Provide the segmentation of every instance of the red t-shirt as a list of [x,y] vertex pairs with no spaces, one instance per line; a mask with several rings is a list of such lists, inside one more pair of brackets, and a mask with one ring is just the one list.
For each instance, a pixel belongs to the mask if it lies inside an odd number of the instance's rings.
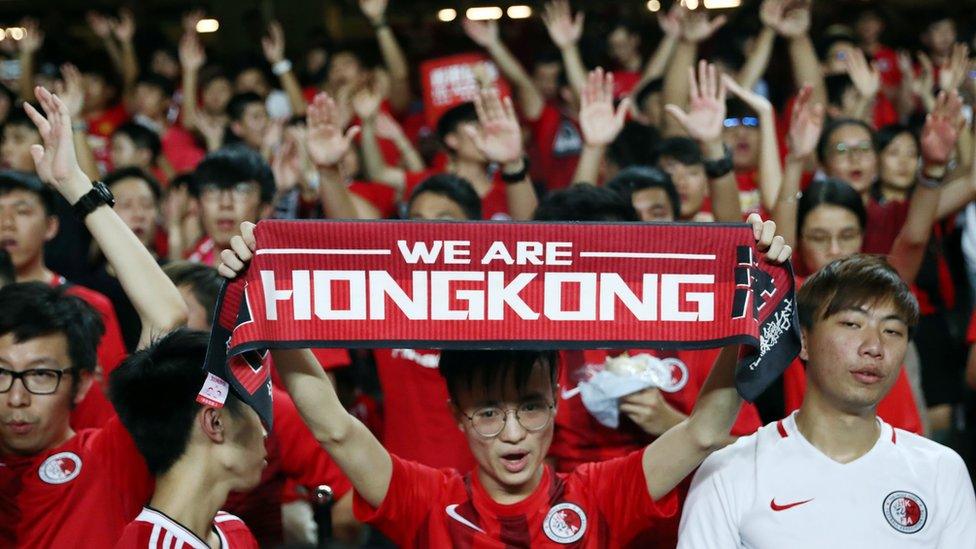
[[[558,471],[567,472],[584,463],[620,457],[644,447],[655,439],[633,423],[625,414],[620,414],[620,425],[617,430],[609,428],[600,423],[583,405],[582,399],[574,389],[578,384],[604,368],[604,360],[612,352],[604,350],[560,351],[559,385],[561,392],[555,420],[555,435],[548,455],[554,459]],[[665,400],[683,414],[690,414],[719,350],[711,349],[696,351],[630,351],[631,355],[646,353],[663,358],[668,357],[677,358],[681,364],[672,365],[672,386],[661,390]],[[762,424],[754,405],[744,404],[731,431],[733,435],[742,436],[755,432]]]
[[132,439],[116,417],[101,428],[80,431],[61,445],[32,456],[0,455],[0,547],[112,547],[119,538],[127,523],[135,518],[152,492],[152,478]]
[[[133,522],[126,526],[122,537],[114,547],[117,549],[209,549],[209,545],[184,526],[157,510],[145,507]],[[212,528],[218,535],[221,549],[257,549],[259,545],[247,526],[239,517],[223,512],[218,512],[213,521]]]
[[354,511],[357,518],[374,526],[400,547],[435,548],[577,547],[581,548],[620,547],[678,512],[678,498],[673,490],[655,503],[649,495],[642,464],[643,450],[619,459],[581,466],[569,474],[554,473],[546,466],[540,484],[526,499],[512,505],[503,505],[492,500],[480,483],[476,472],[463,476],[453,470],[434,469],[392,456],[393,468],[389,489],[379,508],[373,508],[356,493],[354,500]]
[[893,244],[907,218],[910,201],[888,201],[884,203],[880,203],[872,197],[866,205],[866,222],[862,248],[862,253],[886,255],[890,253]]
[[896,86],[901,83],[902,75],[898,65],[898,57],[895,50],[886,46],[879,46],[873,57],[878,70],[881,76],[883,86]]
[[119,103],[94,116],[87,117],[87,141],[100,168],[107,172],[111,168],[110,139],[115,130],[129,119],[129,115],[122,103]]
[[204,264],[210,266],[216,266],[216,261],[218,252],[215,241],[211,237],[204,235],[191,249],[187,250],[184,254],[185,259],[192,262]]
[[50,286],[56,288],[67,284],[65,293],[82,299],[98,312],[104,325],[105,332],[98,345],[97,352],[98,363],[102,368],[105,377],[120,364],[127,354],[114,308],[110,300],[102,294],[94,290],[70,282],[60,275],[55,275],[50,282]]
[[969,345],[973,345],[976,341],[976,310],[974,310],[967,330],[966,337],[966,343]]
[[[890,391],[880,402],[876,412],[877,416],[894,427],[922,435],[923,427],[921,419],[904,367],[899,370],[898,378]],[[792,362],[783,375],[785,414],[788,415],[799,408],[802,404],[807,384],[803,362],[798,358]]]
[[735,171],[735,176],[739,193],[740,204],[744,218],[753,213],[762,213],[763,209],[761,199],[761,194],[758,187],[758,174],[756,169],[742,171]]
[[545,183],[547,190],[555,190],[569,186],[575,173],[583,145],[582,135],[577,122],[569,117],[557,106],[547,102],[537,120],[531,122],[532,138],[530,162],[533,174]]
[[630,71],[618,70],[613,72],[614,82],[614,99],[621,99],[632,91],[640,80],[642,75],[640,71]]
[[[485,196],[481,197],[482,205],[482,218],[488,220],[510,220],[505,184],[500,177],[500,171],[494,175],[493,186]],[[411,196],[413,189],[427,178],[440,172],[426,170],[419,172],[406,172],[405,179],[404,199],[407,200]]]
[[459,429],[449,407],[447,386],[438,369],[440,354],[437,350],[391,349],[377,349],[373,352],[384,399],[384,425],[382,439],[384,447],[401,458],[436,468],[452,468],[462,471],[469,471],[476,465],[465,437]]
[[173,125],[166,129],[161,136],[161,151],[163,155],[177,173],[193,171],[206,154],[206,150],[200,147],[192,134],[181,126]]
[[349,191],[368,201],[379,212],[380,218],[392,218],[396,216],[397,210],[396,190],[389,186],[379,183],[360,181],[354,181],[348,186]]
[[259,485],[247,493],[230,493],[224,508],[230,512],[243,518],[262,546],[274,546],[283,542],[281,515],[282,491],[286,480],[295,480],[298,485],[312,489],[319,485],[325,484],[331,487],[336,501],[352,489],[349,481],[321,446],[304,423],[294,403],[287,392],[273,385],[272,394],[273,402],[274,426],[265,443],[267,451],[267,465],[262,472]]

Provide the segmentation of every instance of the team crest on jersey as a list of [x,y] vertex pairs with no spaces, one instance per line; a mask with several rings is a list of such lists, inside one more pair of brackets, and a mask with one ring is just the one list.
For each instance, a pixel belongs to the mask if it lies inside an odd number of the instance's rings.
[[581,538],[585,533],[587,522],[586,515],[580,507],[571,503],[563,503],[552,506],[543,522],[543,529],[546,535],[554,542],[565,544],[573,543]]
[[913,493],[905,491],[896,491],[889,494],[884,500],[883,507],[884,516],[889,524],[897,531],[908,534],[916,533],[922,529],[927,519],[927,509],[921,498]]
[[669,368],[670,375],[665,384],[660,387],[661,390],[670,393],[674,393],[684,388],[689,380],[689,371],[684,362],[676,358],[669,357],[661,360],[667,368]]
[[39,476],[41,480],[49,484],[63,484],[72,480],[78,476],[82,468],[82,462],[79,456],[72,452],[60,452],[49,457],[42,463],[38,470]]

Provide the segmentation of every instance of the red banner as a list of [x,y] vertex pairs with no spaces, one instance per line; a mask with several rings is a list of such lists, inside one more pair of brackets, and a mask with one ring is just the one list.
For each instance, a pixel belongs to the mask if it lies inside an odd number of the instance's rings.
[[483,69],[485,79],[499,89],[502,98],[510,94],[509,84],[500,76],[497,66],[486,56],[480,53],[466,53],[424,61],[420,67],[425,116],[427,124],[431,127],[435,127],[440,116],[446,111],[460,104],[473,100],[480,88],[475,72]]
[[[770,265],[755,250],[752,229],[745,224],[425,223],[408,221],[332,222],[264,221],[256,229],[258,250],[245,275],[231,282],[221,294],[214,344],[229,354],[230,378],[252,395],[263,385],[267,372],[255,352],[272,347],[562,348],[709,348],[732,343],[748,344],[757,350],[740,362],[739,390],[752,399],[795,357],[798,330],[794,317],[792,272],[788,265]],[[761,366],[775,348],[776,364],[772,368]]]

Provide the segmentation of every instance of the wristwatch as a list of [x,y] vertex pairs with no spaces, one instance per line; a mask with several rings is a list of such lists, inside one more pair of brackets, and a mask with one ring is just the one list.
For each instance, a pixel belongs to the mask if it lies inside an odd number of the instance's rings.
[[106,185],[101,181],[94,182],[91,190],[83,196],[76,202],[72,206],[78,218],[84,220],[89,214],[102,205],[114,206],[115,202],[115,198]]
[[731,151],[727,146],[723,145],[724,154],[722,158],[711,160],[706,160],[703,162],[705,171],[708,178],[713,179],[719,178],[724,176],[734,169]]
[[514,184],[522,182],[527,176],[529,169],[529,162],[528,157],[522,157],[523,164],[522,169],[517,172],[512,173],[508,173],[503,170],[502,169],[501,176],[502,181],[507,184]]

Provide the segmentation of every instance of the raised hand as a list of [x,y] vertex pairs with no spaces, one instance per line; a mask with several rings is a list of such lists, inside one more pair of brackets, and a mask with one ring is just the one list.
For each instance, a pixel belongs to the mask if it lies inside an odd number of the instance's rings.
[[545,5],[544,11],[541,17],[554,44],[560,49],[564,49],[574,46],[581,38],[585,16],[581,10],[573,16],[567,0],[553,0]]
[[778,34],[786,38],[796,38],[804,35],[808,33],[811,22],[810,4],[807,0],[791,6],[782,17],[777,25],[773,27]]
[[729,74],[722,74],[722,80],[727,90],[731,92],[745,103],[751,108],[758,113],[771,113],[773,109],[770,101],[763,96],[743,87]]
[[181,22],[184,34],[187,33],[196,33],[197,24],[205,17],[205,12],[201,9],[195,9],[183,14]]
[[352,108],[355,113],[361,120],[365,121],[374,119],[379,111],[383,97],[378,91],[369,86],[363,86],[352,96],[351,100]]
[[968,61],[969,47],[963,43],[958,43],[953,46],[950,57],[941,65],[938,76],[939,88],[946,91],[953,90],[957,90],[967,75],[968,69]]
[[295,188],[298,184],[303,175],[302,164],[296,134],[289,129],[285,131],[283,142],[271,159],[271,167],[278,192],[284,194]]
[[725,100],[726,96],[725,87],[718,75],[718,71],[714,65],[702,60],[699,62],[697,79],[694,68],[689,67],[689,112],[683,111],[679,106],[672,104],[666,105],[665,110],[688,132],[689,136],[701,142],[708,142],[720,139],[726,112]]
[[61,66],[62,81],[57,83],[56,92],[68,109],[69,116],[73,119],[77,119],[80,115],[84,107],[84,84],[82,75],[77,67],[69,63],[66,63]]
[[338,110],[335,101],[325,92],[317,94],[313,101],[308,107],[306,118],[307,132],[307,143],[306,148],[310,159],[317,168],[334,168],[348,151],[352,145],[352,141],[360,131],[359,125],[349,128],[343,135],[342,128],[337,122]]
[[219,274],[225,278],[232,279],[236,277],[240,272],[244,270],[247,264],[253,257],[253,253],[256,249],[256,239],[254,235],[255,224],[250,222],[243,222],[240,227],[240,234],[232,237],[230,244],[230,248],[223,250],[220,255],[220,263],[217,268]]
[[111,37],[112,31],[111,21],[107,17],[100,13],[93,11],[91,11],[86,14],[86,19],[90,28],[96,36],[102,39],[107,39]]
[[786,12],[786,5],[784,0],[763,0],[759,11],[760,19],[764,26],[771,28],[775,30],[779,27],[782,22]]
[[19,23],[24,30],[23,37],[16,43],[22,52],[30,54],[34,53],[42,47],[45,37],[44,33],[40,28],[37,20],[30,18],[26,18]]
[[876,97],[881,85],[881,79],[880,72],[873,62],[869,64],[863,51],[858,48],[854,48],[844,60],[845,68],[853,83],[859,95],[863,98],[869,99]]
[[24,103],[25,111],[36,126],[44,144],[31,145],[30,150],[39,177],[56,188],[70,203],[74,203],[91,189],[91,183],[80,167],[75,153],[72,137],[71,118],[67,107],[61,99],[44,88],[39,86],[33,90],[44,113],[43,115],[29,103]]
[[462,22],[462,27],[466,35],[474,42],[482,48],[489,48],[499,43],[499,31],[497,22],[493,20],[478,21],[465,18]]
[[372,24],[377,24],[383,20],[387,8],[388,0],[359,0],[359,6],[364,15],[369,19]]
[[195,30],[188,32],[184,32],[180,39],[178,53],[181,67],[184,71],[191,72],[199,71],[206,61],[206,55]]
[[934,108],[926,117],[926,121],[921,133],[920,142],[921,155],[926,166],[943,166],[948,163],[953,151],[960,132],[966,123],[962,113],[962,102],[959,95],[954,89],[948,92],[942,90],[938,95]]
[[523,145],[521,135],[521,129],[510,96],[501,101],[497,88],[491,88],[480,92],[475,98],[474,102],[479,120],[479,124],[477,128],[470,125],[463,126],[463,130],[472,140],[474,144],[489,161],[504,164],[520,160],[523,155]]
[[684,16],[680,19],[681,23],[681,39],[687,42],[694,43],[699,43],[709,38],[720,28],[727,22],[727,17],[723,15],[718,16],[711,19],[702,11],[689,11],[684,8]]
[[812,89],[811,85],[806,85],[799,92],[793,106],[792,115],[787,137],[789,155],[797,159],[805,159],[811,156],[817,145],[823,128],[824,120],[824,106],[819,103],[815,105],[811,103]]
[[262,50],[267,61],[273,65],[285,59],[285,41],[283,29],[278,21],[272,21],[268,26],[268,34],[261,39]]
[[623,127],[631,101],[629,97],[622,100],[615,111],[613,106],[614,90],[614,81],[612,73],[604,73],[603,68],[597,68],[589,73],[587,81],[581,93],[581,107],[579,115],[579,122],[583,135],[585,143],[592,146],[605,146],[610,144],[619,134]]
[[110,21],[111,29],[113,34],[119,42],[127,43],[132,41],[136,28],[134,15],[131,10],[124,8],[120,10],[118,19]]
[[619,410],[623,413],[648,434],[655,436],[659,436],[669,429],[683,420],[686,416],[679,411],[666,401],[658,388],[649,388],[620,398]]
[[665,13],[658,13],[657,18],[658,23],[661,30],[667,37],[676,38],[681,34],[681,19],[683,14],[680,3],[674,3],[671,8]]

